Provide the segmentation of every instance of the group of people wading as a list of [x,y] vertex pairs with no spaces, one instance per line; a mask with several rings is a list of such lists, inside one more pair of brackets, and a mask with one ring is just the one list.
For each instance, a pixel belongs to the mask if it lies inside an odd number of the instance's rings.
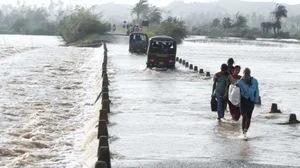
[[[213,82],[212,97],[213,99],[217,99],[217,107],[218,121],[220,122],[224,121],[224,113],[228,103],[230,113],[232,117],[232,120],[237,121],[241,118],[239,117],[242,116],[242,128],[243,134],[246,138],[246,134],[250,126],[252,114],[256,103],[259,103],[260,100],[259,95],[258,80],[251,76],[251,71],[249,68],[245,68],[243,72],[243,76],[239,75],[241,68],[239,65],[233,66],[234,61],[231,57],[227,62],[221,65],[221,71],[215,74],[213,78]],[[238,95],[230,95],[229,91],[230,85],[239,89]],[[231,102],[229,96],[239,96],[239,103],[237,104]]]

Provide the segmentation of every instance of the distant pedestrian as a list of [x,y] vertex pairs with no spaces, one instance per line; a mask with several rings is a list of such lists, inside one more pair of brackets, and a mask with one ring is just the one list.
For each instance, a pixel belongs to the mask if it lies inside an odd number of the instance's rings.
[[[230,76],[232,74],[234,70],[234,65],[233,67],[234,62],[233,58],[230,58],[227,60],[228,72]],[[225,111],[227,108],[227,99],[224,105]]]
[[221,67],[221,71],[215,74],[213,78],[214,83],[213,81],[212,97],[216,97],[218,101],[217,111],[218,115],[218,118],[217,118],[219,122],[223,120],[224,120],[224,116],[225,106],[226,99],[224,99],[225,93],[226,88],[228,79],[228,68],[226,64],[222,64]]
[[242,129],[244,137],[246,138],[246,134],[249,129],[251,121],[252,115],[254,109],[255,103],[259,102],[259,91],[258,82],[255,78],[251,76],[251,71],[249,68],[245,68],[243,77],[237,82],[237,84],[240,88],[241,94],[240,109],[242,116]]

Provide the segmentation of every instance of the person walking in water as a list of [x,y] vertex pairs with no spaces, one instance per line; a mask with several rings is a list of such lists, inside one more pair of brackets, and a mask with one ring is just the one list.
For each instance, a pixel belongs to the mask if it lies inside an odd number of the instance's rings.
[[232,74],[234,70],[234,65],[233,67],[234,62],[233,58],[229,58],[227,62],[228,67],[228,71],[230,75]]
[[[233,67],[234,62],[233,58],[230,58],[227,60],[228,72],[230,76],[232,74],[234,70],[234,65]],[[226,111],[227,107],[227,99],[224,104],[224,108]]]
[[240,88],[241,94],[240,109],[242,116],[242,128],[243,134],[245,138],[247,137],[246,134],[249,129],[251,121],[252,115],[254,109],[255,103],[259,102],[259,91],[258,82],[255,78],[251,76],[251,71],[249,68],[245,68],[243,76],[237,83],[237,87],[238,85]]
[[225,106],[226,99],[224,99],[226,86],[227,86],[228,76],[228,68],[226,64],[222,64],[221,67],[221,71],[215,74],[213,80],[213,84],[212,95],[213,97],[217,97],[218,103],[217,107],[218,119],[219,122],[223,120],[224,120],[224,116]]
[[228,79],[225,93],[225,97],[227,100],[227,102],[229,106],[229,110],[232,117],[232,120],[237,121],[238,121],[241,115],[240,112],[240,107],[238,107],[234,105],[227,99],[228,97],[228,90],[230,85],[236,85],[239,79],[241,79],[241,76],[239,75],[241,67],[237,65],[238,66],[235,66],[232,74],[230,75],[229,75]]

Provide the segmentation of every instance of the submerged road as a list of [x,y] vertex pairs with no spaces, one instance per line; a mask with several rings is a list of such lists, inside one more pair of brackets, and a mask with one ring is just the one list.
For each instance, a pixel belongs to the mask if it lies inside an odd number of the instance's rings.
[[[270,68],[281,63],[281,59],[289,58],[299,61],[295,53],[300,53],[300,49],[288,48],[245,46],[231,46],[191,43],[187,42],[178,48],[178,56],[214,74],[222,63],[227,61],[228,57],[234,57],[237,63],[243,67],[248,66],[253,70],[253,75],[259,78],[263,105],[255,108],[253,122],[249,132],[249,141],[242,141],[241,136],[241,122],[216,123],[216,114],[210,111],[210,99],[212,80],[199,75],[178,64],[175,70],[160,71],[146,69],[146,56],[128,54],[128,46],[123,44],[112,44],[108,45],[112,69],[111,92],[113,104],[111,108],[112,114],[110,120],[113,124],[109,129],[110,134],[115,137],[110,146],[113,156],[112,167],[168,167],[272,167],[291,167],[300,165],[299,155],[300,151],[297,147],[299,142],[298,126],[279,126],[274,123],[286,121],[289,112],[286,108],[281,116],[268,114],[272,101],[280,102],[280,107],[285,100],[284,93],[277,92],[278,96],[273,96],[277,93],[270,92],[274,85],[269,81],[281,79],[269,78],[268,74],[273,72]],[[276,90],[281,87],[292,87],[293,92],[300,92],[295,88],[299,88],[300,81],[293,79],[288,79],[293,81],[293,86],[292,83],[284,85],[278,84]],[[277,59],[268,60],[268,54],[283,53],[283,49],[287,55],[279,55]],[[276,75],[280,75],[289,70],[288,65],[281,65],[287,67]],[[252,58],[247,57],[247,53],[256,53]],[[295,102],[288,102],[296,106],[300,106]],[[228,112],[225,117],[230,120]],[[288,96],[293,99],[293,94]],[[299,113],[295,108],[294,112]],[[294,61],[290,61],[291,66]],[[264,71],[260,72],[261,67]]]

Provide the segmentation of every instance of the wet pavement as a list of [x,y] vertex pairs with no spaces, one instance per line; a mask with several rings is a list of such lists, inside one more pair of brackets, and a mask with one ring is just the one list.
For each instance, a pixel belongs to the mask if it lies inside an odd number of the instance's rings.
[[[128,54],[128,45],[108,45],[110,58],[116,70],[111,87],[114,95],[112,109],[113,114],[109,120],[116,125],[109,127],[109,132],[119,138],[110,144],[114,159],[112,163],[114,167],[252,167],[272,167],[276,165],[280,167],[300,165],[299,155],[300,151],[297,147],[299,143],[299,126],[294,125],[280,126],[275,123],[286,121],[290,112],[299,114],[295,97],[299,91],[299,81],[295,78],[289,78],[285,72],[290,71],[299,71],[293,65],[299,60],[297,56],[300,50],[289,46],[285,48],[229,45],[225,47],[221,44],[203,44],[187,42],[178,48],[178,57],[183,58],[205,70],[214,73],[218,70],[220,65],[230,57],[234,58],[241,67],[249,66],[252,70],[254,76],[259,79],[263,104],[254,110],[253,122],[248,134],[250,140],[244,141],[241,137],[241,124],[229,121],[225,123],[216,123],[216,113],[210,112],[210,99],[212,80],[189,70],[180,64],[176,64],[176,69],[164,71],[146,69],[146,56]],[[284,113],[277,115],[268,114],[272,102],[277,102]],[[270,76],[279,63],[283,69],[277,69],[276,78]],[[283,88],[289,88],[290,94],[286,94],[287,90],[280,92]],[[281,63],[289,59],[289,65]],[[225,117],[230,120],[228,112]],[[275,58],[270,59],[272,54]],[[273,54],[278,52],[278,56]]]

